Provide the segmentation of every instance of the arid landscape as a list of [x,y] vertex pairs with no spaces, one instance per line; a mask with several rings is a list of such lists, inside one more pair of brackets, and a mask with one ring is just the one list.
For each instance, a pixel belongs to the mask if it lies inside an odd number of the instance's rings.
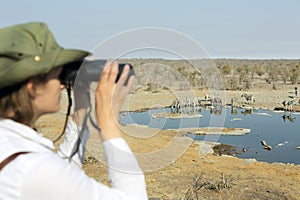
[[[164,152],[163,157],[179,155],[166,165],[159,165],[162,160],[155,160],[155,157],[146,159],[142,156],[148,153],[157,151],[164,148],[173,142],[175,138],[185,137],[184,135],[180,135],[174,130],[159,130],[150,137],[142,137],[142,132],[151,134],[152,129],[145,127],[138,131],[141,133],[141,137],[131,136],[130,129],[122,128],[125,137],[133,151],[137,156],[145,173],[149,198],[153,200],[184,199],[246,199],[300,199],[300,166],[292,164],[257,162],[255,159],[241,159],[228,155],[221,155],[217,152],[206,153],[201,150],[203,150],[201,142],[185,138],[189,143],[182,154],[175,149],[169,148],[173,151]],[[254,95],[255,99],[254,107],[259,108],[273,110],[276,108],[283,108],[282,102],[287,99],[294,93],[294,88],[298,86],[297,84],[277,84],[275,89],[273,84],[268,84],[258,87],[251,87],[246,90],[223,90],[217,91],[226,98],[224,105],[231,104],[231,99],[236,97],[235,106],[249,106],[241,96],[244,92]],[[123,110],[134,111],[143,110],[151,108],[164,107],[169,106],[176,96],[183,96],[188,97],[189,94],[182,90],[175,91],[157,89],[154,91],[137,89],[128,96],[127,103]],[[65,108],[59,113],[43,117],[38,121],[37,128],[47,137],[54,140],[60,132],[63,126]],[[105,163],[96,158],[93,153],[88,149],[83,169],[90,176],[101,182],[108,184],[106,167]],[[209,91],[205,89],[193,89],[197,97],[203,98]],[[62,102],[62,109],[67,106],[67,100],[65,95],[63,95]],[[90,141],[98,140],[98,137],[92,137]],[[148,163],[153,164],[152,170]],[[279,83],[279,78],[275,80]]]

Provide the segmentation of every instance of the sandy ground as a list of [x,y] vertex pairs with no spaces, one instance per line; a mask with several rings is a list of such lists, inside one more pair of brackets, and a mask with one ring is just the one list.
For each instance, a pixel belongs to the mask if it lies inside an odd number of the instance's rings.
[[[122,129],[125,137],[132,149],[136,154],[145,172],[148,194],[150,199],[248,199],[300,199],[300,166],[291,164],[257,162],[253,159],[240,159],[230,156],[221,156],[210,153],[201,152],[201,143],[192,140],[181,135],[175,130],[167,130],[163,131],[144,128],[136,133],[131,133],[126,128]],[[157,107],[164,107],[171,104],[172,100],[176,97],[187,97],[192,94],[181,91],[177,92],[162,91],[155,93],[151,93],[142,91],[133,93],[128,96],[128,103],[124,106],[123,110],[140,110]],[[279,90],[262,90],[264,89],[246,92],[255,96],[255,100],[254,107],[261,108],[272,109],[282,106],[281,102],[289,98],[294,88],[291,86],[288,88],[282,88]],[[88,147],[88,151],[85,164],[83,168],[88,175],[103,183],[108,184],[105,162],[97,157],[97,152],[92,151],[92,147]],[[64,112],[59,113],[41,118],[37,125],[38,129],[43,128],[43,133],[51,139],[57,138],[57,134],[53,134],[61,131],[64,119]],[[241,98],[242,91],[222,91],[219,93],[227,98],[226,103],[230,103],[232,96],[237,98],[236,104],[248,106],[243,98]],[[101,143],[96,136],[92,136],[91,142],[95,146],[101,148]],[[195,91],[195,94],[201,98],[209,92],[206,91]],[[66,103],[66,99],[63,97],[63,107]]]

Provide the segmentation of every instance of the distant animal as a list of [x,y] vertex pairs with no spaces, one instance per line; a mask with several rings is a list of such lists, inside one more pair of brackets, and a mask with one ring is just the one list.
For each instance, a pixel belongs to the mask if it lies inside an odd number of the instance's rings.
[[192,102],[192,107],[195,108],[199,106],[200,106],[201,102],[201,99],[197,97],[194,97],[193,101]]
[[222,106],[222,99],[218,97],[216,97],[212,99],[212,106]]
[[287,101],[289,100],[284,100],[282,103],[285,108],[285,110],[290,111],[292,110],[293,105],[297,105],[296,104],[295,100],[291,100]]
[[251,93],[251,95],[249,95],[245,93],[244,93],[240,96],[243,97],[244,97],[247,103],[254,103],[255,101],[254,97]]
[[205,94],[204,99],[205,101],[209,101],[210,99],[209,95],[207,94]]
[[266,80],[265,81],[269,84],[273,83],[272,82],[270,78],[268,77],[264,79]]
[[175,99],[174,99],[170,106],[172,109],[177,108],[178,108],[179,104],[179,99],[177,98]]
[[181,99],[177,98],[176,99],[175,98],[170,106],[172,111],[175,112],[173,111],[177,112],[181,112],[181,110],[184,105],[183,106],[183,101]]
[[185,101],[184,102],[185,105],[183,106],[186,107],[190,108],[192,104],[192,100],[191,99],[186,97]]
[[194,97],[194,99],[188,98],[181,99],[179,98],[174,99],[170,105],[171,111],[176,113],[189,112],[201,111],[202,110],[197,108],[200,106],[201,101],[198,97]]

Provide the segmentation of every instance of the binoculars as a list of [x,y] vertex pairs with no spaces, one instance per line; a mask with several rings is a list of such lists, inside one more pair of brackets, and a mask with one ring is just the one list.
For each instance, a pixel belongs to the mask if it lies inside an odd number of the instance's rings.
[[[60,80],[62,84],[69,84],[74,85],[74,83],[76,79],[89,82],[98,81],[103,70],[106,62],[108,61],[104,60],[87,60],[83,59],[85,60],[81,60],[69,63],[63,66],[63,69],[59,77],[59,81]],[[125,85],[126,85],[130,76],[134,75],[134,71],[132,65],[130,64],[124,63],[120,63],[119,65],[118,76],[117,74],[116,82],[118,81],[125,65],[129,65],[130,69]]]

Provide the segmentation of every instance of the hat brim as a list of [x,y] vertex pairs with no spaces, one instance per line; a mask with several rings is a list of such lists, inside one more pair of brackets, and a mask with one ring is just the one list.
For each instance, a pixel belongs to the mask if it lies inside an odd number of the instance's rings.
[[63,66],[73,62],[81,60],[90,55],[92,54],[88,52],[87,51],[71,49],[62,49],[58,55],[54,63],[53,68],[60,66]]

